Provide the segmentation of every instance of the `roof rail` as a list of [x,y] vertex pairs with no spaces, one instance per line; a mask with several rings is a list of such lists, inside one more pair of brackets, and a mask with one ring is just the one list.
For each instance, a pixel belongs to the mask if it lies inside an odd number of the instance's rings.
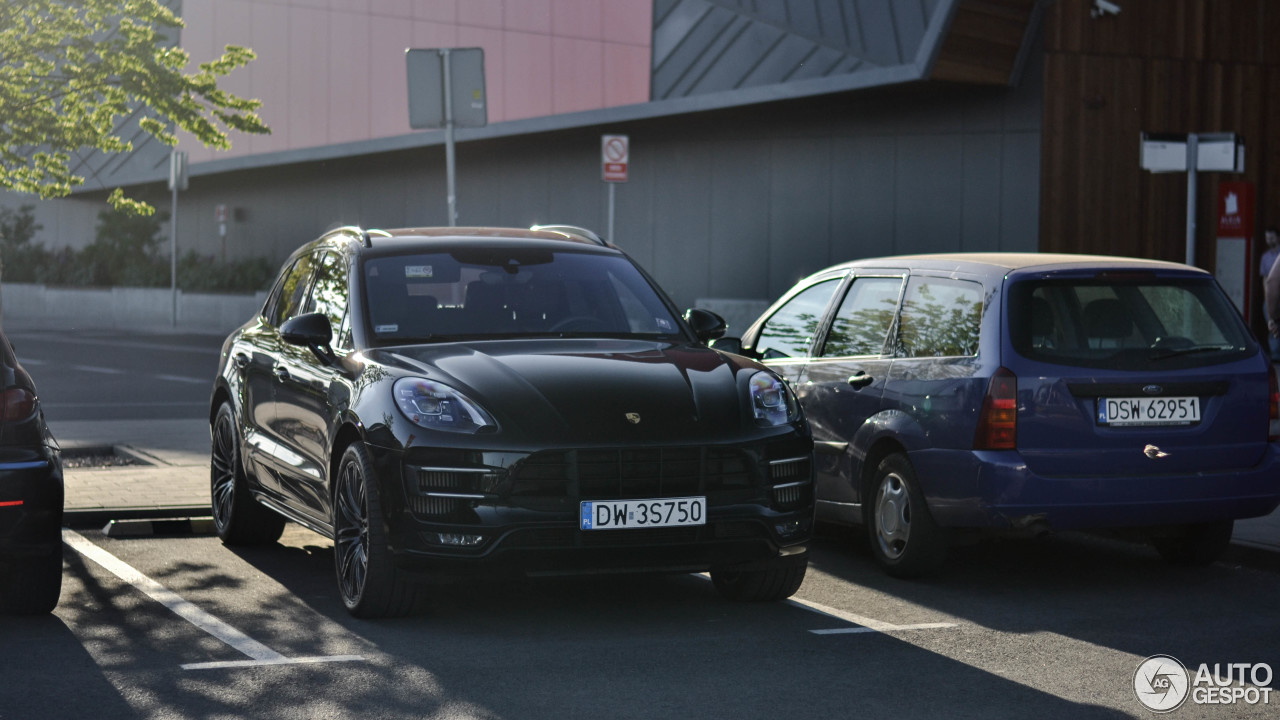
[[383,230],[375,229],[371,229],[367,230],[358,226],[351,225],[347,226],[343,226],[332,229],[329,233],[340,233],[351,234],[359,237],[365,248],[372,248],[371,237],[375,235],[382,237],[391,237],[390,233]]
[[538,231],[548,231],[571,235],[582,238],[602,246],[607,246],[607,242],[596,233],[588,229],[577,226],[556,224],[550,224],[546,225],[532,225],[529,230]]

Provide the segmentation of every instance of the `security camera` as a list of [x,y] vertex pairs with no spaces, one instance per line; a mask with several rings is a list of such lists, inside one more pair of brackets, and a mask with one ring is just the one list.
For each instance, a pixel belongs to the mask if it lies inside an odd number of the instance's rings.
[[1098,18],[1107,15],[1118,15],[1121,11],[1121,7],[1115,3],[1104,0],[1094,0],[1093,7],[1090,13],[1092,18]]

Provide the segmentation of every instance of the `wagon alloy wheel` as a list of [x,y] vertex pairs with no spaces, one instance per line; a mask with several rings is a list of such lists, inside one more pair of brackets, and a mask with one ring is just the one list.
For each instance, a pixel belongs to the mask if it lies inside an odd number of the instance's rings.
[[911,505],[909,495],[901,476],[895,473],[889,473],[882,479],[877,491],[876,504],[876,534],[880,545],[880,549],[888,558],[899,559],[909,543],[911,531]]
[[865,518],[874,557],[887,573],[896,577],[916,577],[934,570],[944,561],[947,548],[947,535],[933,520],[921,491],[913,467],[904,455],[896,454],[887,457],[881,462],[869,487],[872,502],[865,505]]
[[233,410],[227,402],[220,406],[212,427],[210,473],[211,508],[216,531],[226,545],[257,545],[273,543],[282,535],[285,522],[284,518],[254,500],[250,494],[245,474],[239,458],[239,438]]
[[362,443],[355,443],[345,450],[340,463],[334,490],[333,509],[335,575],[340,595],[347,611],[355,617],[369,618],[402,616],[412,611],[418,604],[418,589],[407,574],[396,567],[388,545],[378,483],[368,451]]

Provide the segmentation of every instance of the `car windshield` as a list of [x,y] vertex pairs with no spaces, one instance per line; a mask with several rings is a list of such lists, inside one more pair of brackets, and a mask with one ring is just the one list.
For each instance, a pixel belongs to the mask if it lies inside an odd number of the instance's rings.
[[1236,360],[1255,352],[1255,346],[1233,305],[1210,278],[1160,277],[1153,274],[1111,278],[1104,274],[1091,278],[1026,281],[1015,284],[1009,292],[1010,335],[1015,351],[1028,358],[1078,367],[1131,370],[1163,370],[1205,366]]
[[371,257],[363,261],[362,270],[368,331],[376,344],[472,339],[550,336],[633,337],[671,336],[680,333],[678,323],[661,295],[626,257],[609,254],[552,250],[542,247],[478,246],[450,252]]

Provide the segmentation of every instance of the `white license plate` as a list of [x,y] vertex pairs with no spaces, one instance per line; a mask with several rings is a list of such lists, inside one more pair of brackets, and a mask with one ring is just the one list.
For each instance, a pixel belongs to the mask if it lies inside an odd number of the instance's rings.
[[612,501],[581,501],[581,513],[580,526],[582,530],[599,530],[645,528],[702,525],[706,523],[706,497],[689,497],[683,498],[643,499]]
[[1199,397],[1156,397],[1154,398],[1098,398],[1098,424],[1114,426],[1135,425],[1177,425],[1197,423],[1200,419]]

